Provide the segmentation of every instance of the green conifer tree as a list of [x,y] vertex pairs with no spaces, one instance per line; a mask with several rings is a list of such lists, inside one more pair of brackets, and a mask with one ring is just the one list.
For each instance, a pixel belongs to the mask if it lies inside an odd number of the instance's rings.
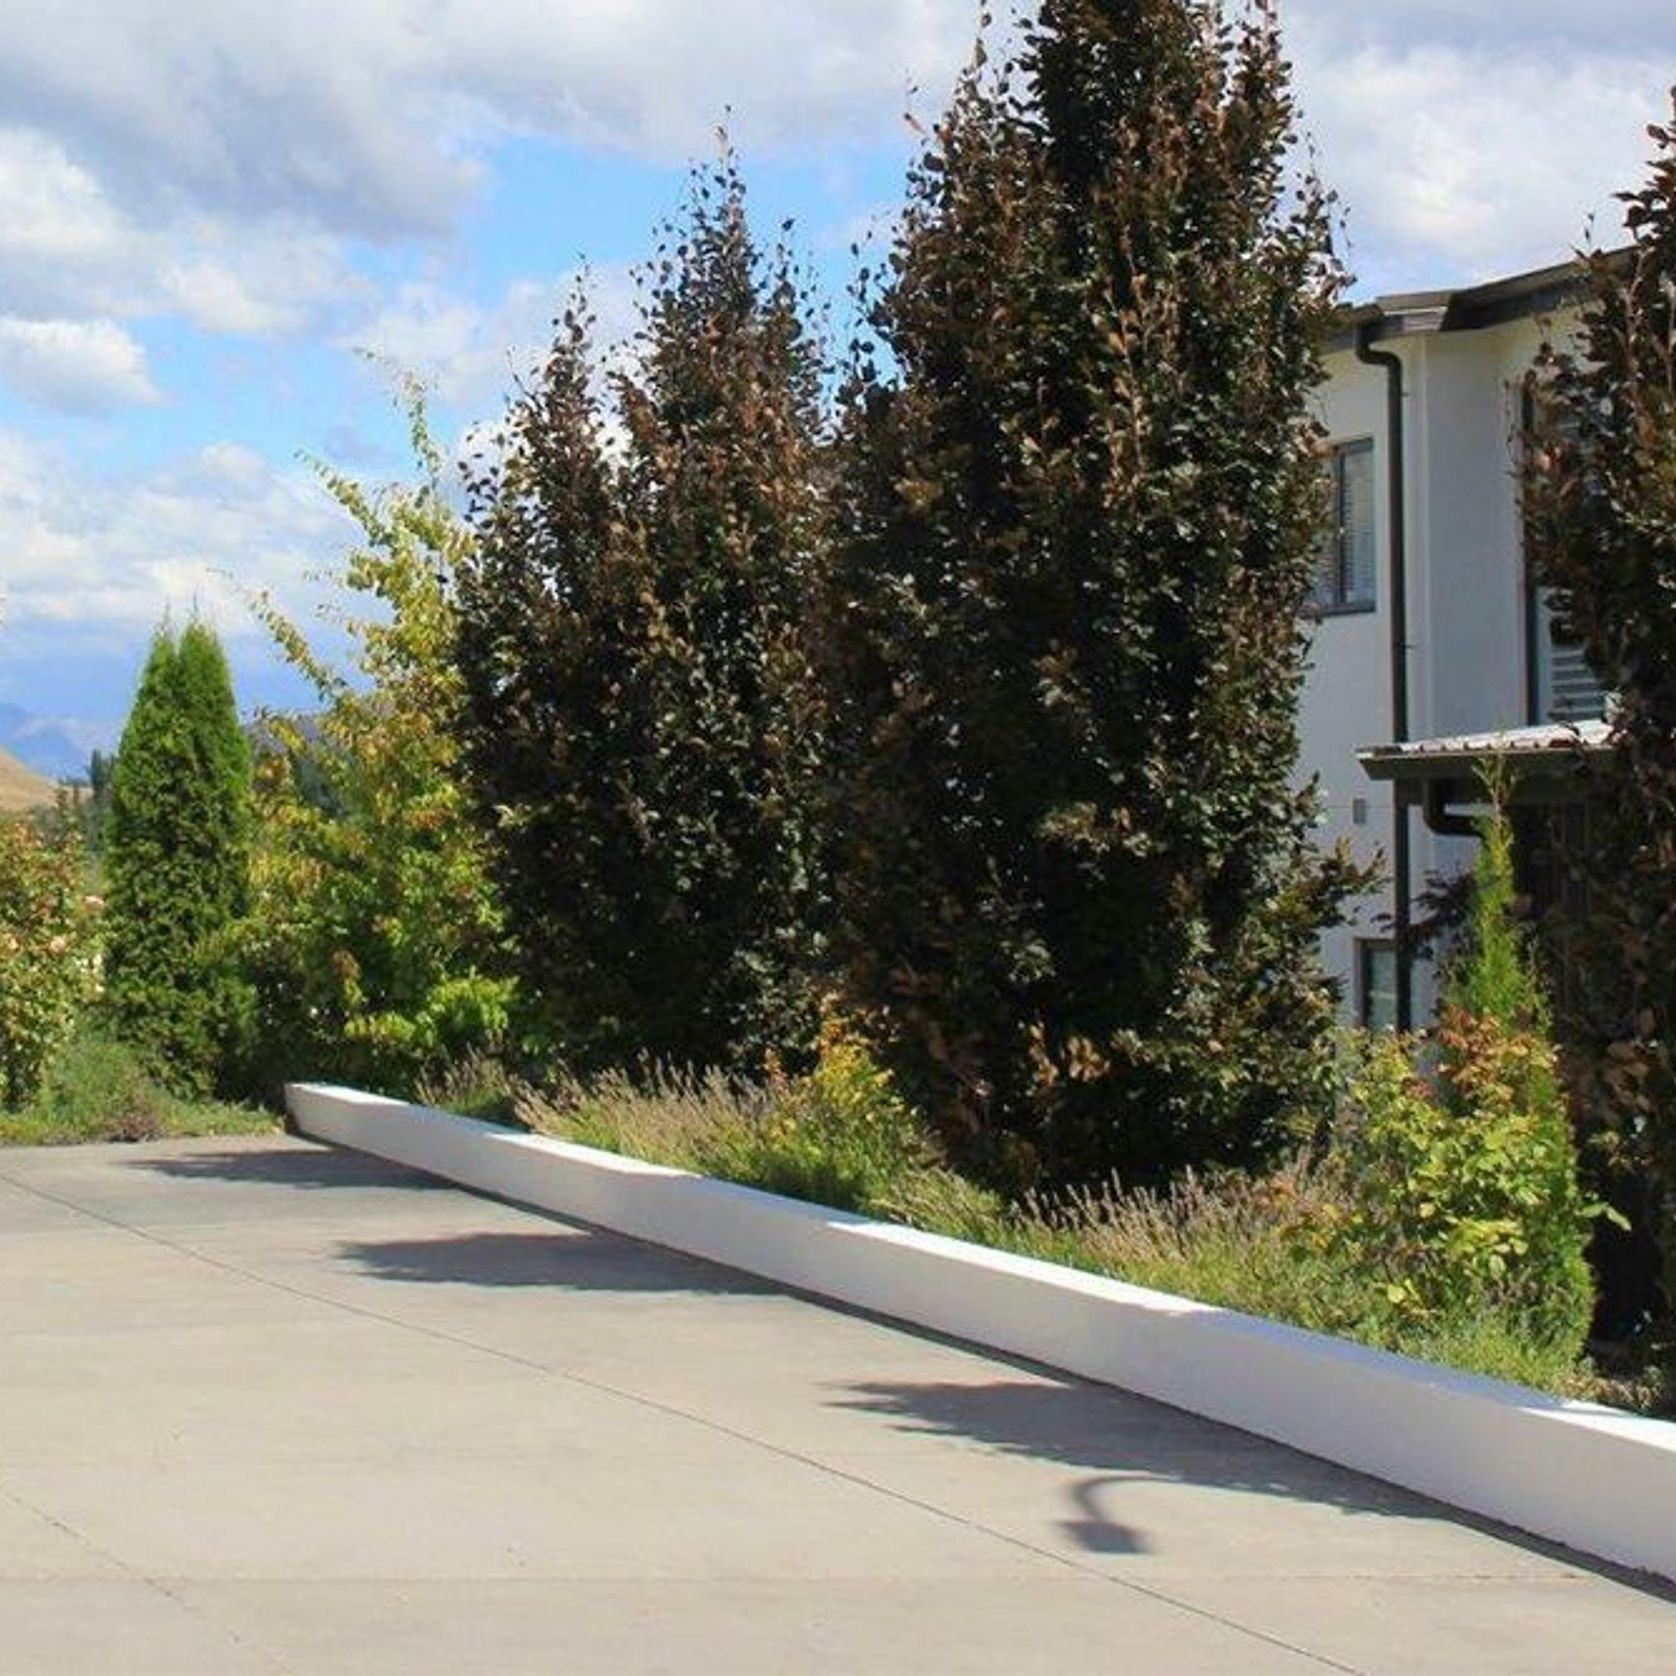
[[178,637],[166,627],[156,634],[119,750],[106,838],[107,910],[106,999],[113,1025],[179,1090],[196,1094],[214,1087],[240,1051],[244,998],[223,940],[247,903],[251,830],[251,753],[237,716],[228,666],[219,641],[208,627],[195,621]]

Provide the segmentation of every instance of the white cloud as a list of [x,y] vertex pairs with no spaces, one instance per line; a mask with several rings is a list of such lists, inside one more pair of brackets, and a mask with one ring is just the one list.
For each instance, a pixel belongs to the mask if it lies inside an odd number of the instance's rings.
[[28,320],[0,316],[0,381],[27,400],[64,412],[84,414],[104,412],[122,406],[155,402],[160,398],[148,372],[144,348],[121,327],[112,321]]
[[627,269],[614,267],[574,272],[546,280],[524,278],[513,281],[494,306],[482,307],[428,282],[403,285],[383,311],[345,332],[340,346],[366,351],[400,371],[420,376],[444,404],[476,413],[498,410],[517,381],[527,380],[541,363],[553,339],[556,321],[583,284],[596,320],[595,345],[604,355],[615,351],[631,336],[637,323],[632,276]]
[[305,578],[348,544],[348,523],[308,471],[298,468],[279,469],[247,449],[230,443],[213,444],[166,469],[137,480],[113,481],[94,475],[60,452],[39,447],[14,433],[0,433],[0,519],[8,533],[0,579],[4,583],[8,629],[59,625],[82,636],[143,632],[171,611],[179,618],[196,610],[235,640],[259,632],[244,604],[244,590],[268,590],[295,604],[310,596]]
[[[9,0],[0,51],[0,107],[14,126],[0,133],[0,312],[35,319],[178,315],[209,331],[260,334],[306,330],[330,310],[335,335],[357,291],[346,240],[440,239],[453,232],[497,139],[541,134],[669,161],[704,152],[724,113],[749,152],[800,150],[889,134],[913,83],[921,112],[935,112],[972,41],[976,0],[425,0],[271,0],[262,7],[198,0]],[[1405,0],[1397,7],[1291,0],[1282,9],[1324,171],[1349,203],[1360,262],[1372,282],[1393,287],[1477,276],[1557,258],[1575,242],[1587,214],[1640,175],[1648,148],[1644,132],[1676,70],[1676,11],[1667,0],[1618,0],[1581,11],[1567,0]],[[509,293],[494,310],[460,309],[444,295],[411,285],[386,310],[390,354],[437,362],[474,393],[506,383],[505,349],[527,341],[545,303]]]
[[1281,7],[1283,22],[1290,27],[1307,26],[1344,44],[1379,42],[1403,50],[1422,44],[1443,45],[1490,56],[1550,48],[1564,54],[1640,54],[1654,56],[1671,42],[1673,21],[1667,0],[1611,0],[1611,4],[1580,9],[1574,0],[1418,0],[1387,7],[1347,5],[1343,0],[1292,0]]
[[286,221],[237,226],[201,218],[156,241],[157,266],[152,311],[178,314],[206,331],[263,336],[300,331],[311,324],[322,306],[347,304],[371,288],[353,274],[339,240]]
[[43,133],[13,129],[0,132],[0,205],[4,205],[7,234],[5,248],[7,257],[59,264],[108,259],[122,243],[122,227],[94,176],[70,160],[61,146]]
[[131,318],[172,313],[210,331],[261,334],[298,329],[321,303],[354,295],[362,287],[352,277],[338,240],[294,222],[262,217],[237,226],[194,211],[148,224],[118,208],[92,173],[71,158],[61,142],[38,130],[0,129],[0,224],[7,232],[0,244],[0,310],[31,317],[74,315]]
[[730,106],[742,140],[777,146],[864,135],[891,119],[915,80],[937,101],[969,45],[976,17],[973,0],[779,0],[496,0],[435,0],[420,10],[403,0],[276,0],[259,7],[190,0],[10,0],[0,54],[0,104],[24,124],[74,139],[74,153],[126,207],[175,213],[182,202],[220,218],[293,217],[335,232],[375,238],[445,232],[477,177],[473,157],[485,138],[510,131],[543,133],[678,160],[701,148]]
[[1597,238],[1611,244],[1622,230],[1611,196],[1642,180],[1651,148],[1645,128],[1670,113],[1669,86],[1676,73],[1676,11],[1664,0],[1626,0],[1580,12],[1555,0],[1526,0],[1516,8],[1498,0],[1411,0],[1396,8],[1346,6],[1339,0],[1298,0],[1286,13],[1307,125],[1318,143],[1322,171],[1348,204],[1354,259],[1367,291],[1464,283],[1561,261],[1582,241],[1589,217],[1598,217]]

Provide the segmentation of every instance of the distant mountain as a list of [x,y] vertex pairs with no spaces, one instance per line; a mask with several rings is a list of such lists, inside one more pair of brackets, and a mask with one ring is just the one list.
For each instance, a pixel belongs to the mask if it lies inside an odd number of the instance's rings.
[[96,748],[110,750],[114,743],[113,730],[100,724],[70,719],[39,716],[16,705],[0,703],[0,750],[8,752],[22,764],[49,779],[86,778],[90,753]]
[[10,814],[53,804],[56,788],[52,780],[31,770],[6,751],[0,748],[0,813]]

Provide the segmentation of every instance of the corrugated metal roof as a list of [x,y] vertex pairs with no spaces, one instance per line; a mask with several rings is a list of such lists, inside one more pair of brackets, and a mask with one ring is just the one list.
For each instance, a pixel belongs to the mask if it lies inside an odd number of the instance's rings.
[[1585,721],[1577,723],[1554,723],[1449,736],[1364,748],[1356,754],[1368,776],[1379,781],[1454,777],[1473,772],[1476,765],[1487,759],[1511,759],[1521,772],[1529,772],[1541,765],[1551,772],[1564,772],[1579,754],[1599,753],[1609,747],[1610,727],[1606,721]]

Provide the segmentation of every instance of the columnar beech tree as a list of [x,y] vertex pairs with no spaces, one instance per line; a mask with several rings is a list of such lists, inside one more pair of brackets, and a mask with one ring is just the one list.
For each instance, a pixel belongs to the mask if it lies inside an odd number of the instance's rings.
[[106,992],[112,1023],[180,1090],[198,1093],[213,1086],[237,1046],[246,1008],[224,938],[247,904],[251,827],[251,755],[238,720],[226,658],[212,630],[195,621],[177,638],[167,627],[157,634],[121,741],[105,840],[107,881]]
[[1294,105],[1270,10],[1230,25],[1212,0],[1045,0],[1014,61],[993,73],[980,55],[916,169],[886,284],[870,313],[880,351],[859,346],[842,439],[839,539],[829,619],[845,749],[841,938],[852,992],[899,1070],[963,1156],[1003,1182],[1154,1181],[1188,1165],[1255,1159],[1321,1104],[1328,1082],[1333,996],[1315,964],[1317,934],[1335,918],[1348,873],[1312,843],[1312,798],[1292,786],[1313,544],[1325,507],[1309,399],[1340,274],[1331,254],[1329,198],[1293,164]]
[[812,966],[820,938],[822,877],[809,791],[820,762],[821,720],[804,634],[819,528],[820,363],[793,268],[783,252],[765,258],[751,240],[740,177],[730,158],[695,180],[688,213],[645,278],[644,317],[631,368],[614,379],[621,449],[609,460],[592,397],[587,321],[569,316],[543,375],[512,409],[498,462],[475,485],[479,553],[460,573],[461,660],[469,697],[470,762],[497,824],[507,901],[517,924],[531,991],[557,1003],[560,1029],[581,1058],[643,1053],[688,1063],[751,1065],[812,1038]]
[[1653,1226],[1663,1250],[1665,1301],[1676,1310],[1676,354],[1676,129],[1653,127],[1656,154],[1647,184],[1625,197],[1629,249],[1586,257],[1588,287],[1577,340],[1569,349],[1549,351],[1537,385],[1536,429],[1527,452],[1526,510],[1533,551],[1560,618],[1618,697],[1610,756],[1592,778],[1588,845],[1579,859],[1589,885],[1584,923],[1572,927],[1581,980],[1570,986],[1571,1027],[1592,1110],[1650,1190]]

